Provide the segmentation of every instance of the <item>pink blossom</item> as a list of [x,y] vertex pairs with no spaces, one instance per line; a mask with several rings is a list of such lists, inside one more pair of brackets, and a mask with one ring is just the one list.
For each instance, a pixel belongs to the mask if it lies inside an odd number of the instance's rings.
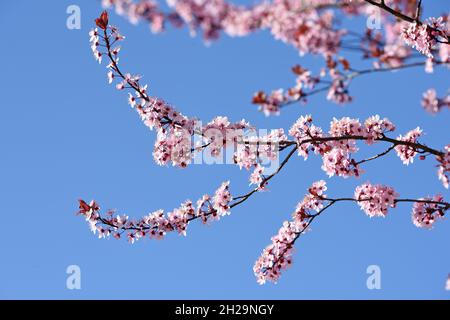
[[380,138],[387,132],[396,130],[394,124],[386,118],[381,119],[379,115],[374,116],[370,117],[364,122],[365,130],[363,136],[367,138],[366,143],[370,145],[374,143],[375,140]]
[[174,209],[172,212],[168,213],[168,221],[177,232],[183,235],[186,235],[186,231],[189,219],[193,218],[195,215],[195,210],[190,200],[188,200],[182,204],[180,208]]
[[[348,117],[346,117],[339,119],[333,118],[333,121],[331,123],[329,132],[330,136],[334,137],[355,136],[363,136],[364,132],[364,129],[358,119],[352,119]],[[329,144],[336,148],[340,148],[348,152],[357,152],[356,141],[354,140],[336,140],[338,141],[329,142]]]
[[386,217],[389,208],[394,208],[396,205],[396,200],[399,196],[397,192],[392,188],[387,186],[381,185],[374,185],[368,183],[358,186],[355,190],[355,198],[358,202],[358,204],[361,208],[369,217],[379,216]]
[[280,106],[287,101],[287,97],[285,95],[283,89],[273,90],[270,95],[266,96],[266,94],[262,92],[258,92],[254,95],[253,99],[253,103],[258,104],[259,106],[259,110],[263,112],[266,116],[273,115],[279,115],[280,111]]
[[[118,14],[127,16],[132,23],[136,23],[141,20],[147,21],[150,25],[153,32],[157,33],[163,31],[165,23],[169,22],[178,27],[186,24],[193,35],[199,31],[203,32],[203,38],[208,41],[217,39],[221,31],[231,36],[245,36],[252,32],[263,29],[269,29],[274,38],[294,46],[302,54],[309,53],[320,54],[325,56],[336,53],[340,43],[341,37],[345,34],[345,30],[337,30],[333,29],[334,15],[331,11],[322,12],[313,9],[305,10],[305,5],[295,0],[275,0],[271,3],[263,2],[250,7],[232,4],[224,0],[167,0],[169,5],[173,11],[168,13],[162,12],[154,2],[150,0],[135,3],[129,0],[102,0],[103,6],[108,8],[114,6]],[[319,4],[333,4],[336,0],[320,0]]]
[[271,161],[274,161],[278,159],[279,153],[280,144],[288,140],[284,132],[284,129],[280,129],[275,129],[271,130],[269,134],[260,136],[257,140],[257,148],[258,158]]
[[298,228],[296,224],[292,222],[285,221],[279,230],[277,235],[273,236],[271,239],[272,243],[264,249],[259,259],[254,263],[253,271],[259,284],[264,284],[266,281],[277,282],[281,274],[281,271],[289,267],[292,263],[293,246],[292,245],[293,240],[297,237]]
[[[417,153],[417,151],[414,147],[407,145],[399,145],[395,147],[397,154],[405,165],[410,165],[408,164],[413,163],[414,158]],[[418,138],[422,135],[422,131],[418,126],[417,128],[410,131],[404,136],[400,135],[397,139],[408,143],[416,143]]]
[[430,27],[426,24],[419,24],[414,22],[409,24],[407,28],[404,29],[402,36],[406,43],[411,46],[415,48],[420,52],[425,55],[432,58],[433,57],[432,50],[436,43],[435,37],[432,35],[432,31]]
[[[425,202],[415,202],[413,206],[412,216],[412,220],[415,226],[422,228],[431,229],[436,221],[444,216],[444,211],[442,207],[437,204]],[[442,202],[444,198],[440,195],[435,195],[437,196],[424,198],[418,200],[431,201]]]
[[136,99],[130,92],[129,95],[128,102],[129,104],[133,109],[136,105]]
[[229,181],[226,182],[222,183],[221,187],[216,191],[213,200],[213,208],[217,211],[218,217],[217,215],[217,219],[220,219],[220,216],[222,216],[230,214],[229,208],[230,210],[229,203],[231,202],[232,198],[231,194],[229,190]]
[[293,220],[284,222],[277,234],[271,238],[271,244],[266,247],[254,265],[253,270],[259,284],[264,284],[266,281],[277,282],[280,276],[282,271],[292,265],[293,244],[300,234],[305,233],[309,225],[309,220],[313,215],[318,213],[323,207],[323,199],[327,198],[324,193],[327,189],[325,181],[321,180],[312,184],[303,200],[299,202],[293,215]]
[[442,110],[445,106],[446,107],[450,108],[450,94],[447,94],[447,96],[441,99],[437,97],[437,95],[436,90],[432,89],[428,89],[423,95],[422,101],[422,105],[426,111],[430,113],[435,114]]
[[438,176],[440,181],[441,181],[445,188],[449,189],[449,183],[450,163],[450,145],[446,145],[448,146],[445,146],[445,151],[443,155],[441,156],[437,156],[437,161],[439,162],[438,171]]
[[289,135],[293,136],[296,140],[298,144],[298,154],[306,159],[308,158],[309,150],[314,145],[310,142],[305,142],[313,139],[311,138],[319,137],[323,136],[322,131],[319,127],[314,126],[312,123],[312,115],[307,115],[305,116],[301,116],[292,126],[289,131]]
[[335,175],[343,177],[359,176],[362,172],[357,163],[351,158],[349,153],[342,149],[338,148],[333,148],[332,150],[326,153],[323,157],[323,162],[322,169],[331,177]]
[[353,98],[349,95],[348,86],[345,80],[341,78],[336,78],[333,82],[329,90],[327,95],[327,99],[336,103],[340,104],[344,104],[352,102]]
[[236,164],[241,168],[249,169],[255,165],[257,164],[257,148],[256,139],[250,139],[248,144],[242,144],[238,145],[237,151],[234,153],[233,157],[235,164]]
[[250,179],[250,185],[252,185],[254,184],[258,186],[258,188],[262,187],[260,186],[263,180],[264,167],[263,167],[259,164],[257,164],[254,169],[254,170],[250,176],[249,181]]
[[310,217],[320,211],[323,207],[323,202],[326,197],[325,192],[327,189],[326,182],[323,180],[319,180],[321,181],[314,182],[310,188],[308,189],[308,193],[304,196],[303,200],[297,204],[296,209],[293,215],[294,220],[297,224],[303,228],[307,227],[307,222]]

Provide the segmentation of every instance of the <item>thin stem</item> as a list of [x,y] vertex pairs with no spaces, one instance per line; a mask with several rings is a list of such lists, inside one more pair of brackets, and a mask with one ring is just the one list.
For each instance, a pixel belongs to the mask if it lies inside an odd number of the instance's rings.
[[[350,73],[343,76],[343,81],[351,80],[360,76],[373,73],[381,73],[406,69],[423,66],[425,66],[427,62],[425,60],[420,62],[415,62],[398,66],[381,68],[371,68],[359,70],[353,69],[349,69]],[[303,98],[312,96],[322,92],[328,91],[333,85],[333,83],[328,82],[328,85],[308,92],[302,93],[298,99],[289,100],[280,104],[278,108],[283,108],[290,105],[294,104],[298,102]],[[441,65],[450,65],[450,62],[444,61],[434,61],[433,63],[438,66]],[[322,80],[320,83],[324,83]]]

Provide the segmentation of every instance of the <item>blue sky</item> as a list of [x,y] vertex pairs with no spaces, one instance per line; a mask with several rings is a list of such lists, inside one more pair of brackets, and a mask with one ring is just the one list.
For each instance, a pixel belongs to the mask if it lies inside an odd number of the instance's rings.
[[[100,66],[93,60],[87,34],[101,7],[97,1],[60,1],[50,4],[33,1],[3,1],[0,5],[0,26],[2,33],[0,92],[0,138],[2,149],[0,160],[1,225],[0,242],[0,298],[212,299],[216,298],[275,299],[347,298],[360,299],[400,298],[449,299],[450,293],[444,290],[445,279],[450,270],[449,240],[450,224],[444,219],[431,231],[417,229],[410,220],[411,205],[402,204],[385,219],[370,219],[354,204],[339,204],[314,222],[312,231],[297,241],[293,267],[286,271],[277,285],[258,286],[252,271],[253,263],[314,180],[327,179],[330,195],[351,196],[356,185],[367,181],[392,185],[403,197],[419,197],[437,193],[449,195],[437,179],[434,160],[418,161],[407,167],[393,154],[365,166],[367,173],[359,179],[328,178],[320,168],[320,158],[314,157],[305,162],[296,156],[270,186],[270,191],[260,194],[233,210],[231,215],[209,226],[190,224],[187,238],[172,234],[162,241],[143,240],[131,246],[126,241],[98,240],[89,230],[84,220],[75,215],[78,198],[95,199],[105,208],[115,208],[135,218],[160,208],[170,211],[187,198],[195,200],[205,193],[212,193],[224,180],[230,180],[233,194],[241,194],[248,189],[248,173],[230,165],[212,166],[193,165],[184,170],[157,166],[151,157],[155,134],[142,125],[135,112],[127,106],[125,95],[107,84],[104,64]],[[297,63],[318,68],[322,60],[317,57],[300,57],[294,49],[272,39],[267,31],[244,38],[223,38],[206,47],[200,37],[191,38],[186,30],[172,30],[160,35],[152,35],[145,24],[134,26],[112,13],[110,20],[127,36],[122,48],[121,63],[128,71],[142,74],[154,94],[169,101],[185,114],[208,121],[217,115],[225,115],[234,120],[246,119],[259,128],[287,128],[301,115],[309,113],[325,128],[333,117],[351,116],[363,119],[375,113],[391,118],[401,134],[419,125],[427,133],[423,141],[438,148],[449,143],[448,110],[435,117],[426,114],[420,106],[421,93],[433,86],[442,94],[448,89],[449,71],[440,68],[431,76],[418,69],[355,79],[351,89],[355,102],[343,107],[328,103],[323,95],[311,98],[308,106],[291,106],[278,117],[266,118],[249,103],[254,91],[290,86],[294,80],[289,68]],[[82,30],[67,30],[66,25],[66,7],[72,4],[81,6]],[[82,290],[67,290],[66,285],[66,267],[75,264],[81,267]],[[379,264],[382,272],[382,290],[367,290],[366,267]],[[445,11],[444,1],[425,1],[427,16]]]

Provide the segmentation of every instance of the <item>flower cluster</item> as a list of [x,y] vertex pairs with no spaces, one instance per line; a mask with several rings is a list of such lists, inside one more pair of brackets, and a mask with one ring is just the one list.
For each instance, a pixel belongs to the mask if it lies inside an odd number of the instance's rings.
[[369,217],[379,216],[386,217],[389,208],[394,208],[396,205],[396,200],[399,196],[393,188],[387,186],[381,185],[374,185],[367,183],[359,186],[355,189],[355,198],[358,202],[358,204],[361,208]]
[[437,93],[435,89],[428,89],[423,95],[422,101],[422,105],[426,111],[430,113],[435,114],[442,110],[444,107],[450,108],[450,94],[448,94],[443,98],[439,98],[437,97]]
[[420,52],[425,55],[429,57],[433,57],[432,50],[436,43],[435,39],[432,34],[430,27],[426,24],[418,24],[417,21],[409,24],[407,28],[405,28],[402,35],[406,43],[411,46],[415,48]]
[[272,243],[264,249],[260,257],[255,263],[253,269],[254,273],[257,278],[258,283],[263,284],[267,281],[276,282],[281,275],[281,271],[289,267],[292,263],[293,246],[298,236],[306,231],[313,216],[319,213],[323,207],[322,203],[326,196],[324,193],[326,190],[326,184],[323,180],[314,183],[309,189],[308,193],[301,202],[297,205],[292,221],[285,221],[277,234],[271,238]]
[[323,160],[323,164],[322,169],[330,176],[335,175],[345,177],[358,176],[362,173],[358,164],[350,155],[358,151],[355,140],[365,140],[368,145],[372,144],[377,140],[381,139],[386,132],[395,130],[395,126],[387,119],[381,119],[378,115],[368,118],[363,125],[358,120],[345,117],[341,119],[333,119],[330,126],[329,135],[324,134],[322,129],[312,124],[312,117],[308,115],[299,118],[290,129],[289,134],[295,138],[297,142],[299,155],[306,159],[310,151],[322,156]]
[[426,198],[419,199],[419,201],[414,203],[413,207],[412,218],[414,225],[420,228],[424,228],[431,229],[436,221],[444,216],[445,212],[448,208],[448,205],[445,207],[438,202],[443,202],[443,198],[441,195],[437,195],[431,198],[430,197]]
[[416,143],[418,138],[421,136],[423,131],[418,127],[417,128],[410,131],[404,136],[400,135],[397,139],[397,140],[405,142],[409,144],[400,145],[396,146],[395,149],[397,153],[397,154],[405,165],[410,165],[408,164],[413,163],[414,158],[417,153],[417,152],[416,148],[412,147],[411,144]]
[[325,181],[317,181],[309,188],[307,193],[301,202],[299,202],[293,215],[291,221],[285,221],[276,235],[271,238],[271,244],[266,247],[255,263],[253,270],[258,282],[263,285],[268,281],[277,282],[281,275],[281,272],[292,265],[293,259],[294,245],[298,238],[308,230],[313,220],[334,204],[343,201],[357,202],[360,207],[370,217],[378,216],[385,217],[389,208],[394,208],[398,202],[413,202],[413,221],[416,226],[420,227],[431,228],[434,222],[439,218],[443,217],[446,211],[450,209],[450,204],[444,201],[443,197],[439,196],[423,199],[398,199],[399,195],[391,187],[380,185],[374,185],[367,183],[357,187],[355,191],[354,198],[328,198],[325,192],[327,188]]
[[348,82],[345,77],[338,75],[340,76],[337,76],[333,79],[332,84],[328,90],[327,99],[338,104],[344,104],[352,102],[353,98],[349,95],[348,86]]
[[241,141],[248,131],[253,132],[254,128],[249,123],[244,120],[236,123],[231,123],[227,117],[218,116],[206,125],[201,128],[203,142],[208,144],[209,154],[214,157],[221,155],[221,150],[230,146],[235,147]]
[[227,181],[222,184],[219,189],[216,190],[213,200],[213,206],[214,210],[218,213],[219,217],[230,213],[229,210],[230,209],[229,204],[231,202],[232,198],[231,194],[229,190],[229,181]]
[[104,217],[100,215],[100,207],[95,201],[91,201],[88,205],[84,200],[79,200],[79,209],[78,213],[85,218],[94,234],[98,233],[98,238],[106,238],[112,235],[115,239],[120,239],[125,232],[128,240],[132,243],[147,236],[154,239],[162,239],[169,232],[175,231],[182,235],[186,235],[187,227],[190,221],[200,218],[205,223],[211,220],[219,220],[221,216],[229,214],[229,204],[232,199],[229,189],[229,182],[224,182],[217,190],[212,200],[209,195],[205,195],[196,202],[196,207],[190,200],[184,201],[181,205],[165,215],[163,210],[158,210],[147,215],[137,220],[133,220],[125,215],[115,215],[114,211],[108,211]]
[[[255,131],[250,131],[248,135],[238,136],[239,140],[237,142],[236,149],[233,155],[233,162],[240,167],[248,170],[259,164],[278,160],[281,145],[286,142],[287,138],[283,129],[272,129],[269,134],[264,134],[268,131],[262,132],[261,136],[254,135]],[[230,134],[235,137],[236,137],[236,134]]]
[[308,53],[327,55],[334,54],[339,47],[341,37],[345,34],[345,30],[333,30],[334,16],[331,11],[322,12],[315,9],[314,4],[318,7],[335,6],[338,1],[334,0],[320,0],[310,4],[295,0],[275,0],[271,2],[263,2],[250,7],[231,4],[224,0],[168,0],[167,2],[173,11],[166,13],[160,10],[152,0],[147,0],[136,3],[131,0],[102,0],[103,6],[108,8],[114,6],[118,14],[125,15],[134,23],[142,19],[149,22],[152,31],[156,33],[164,30],[166,21],[177,27],[187,24],[194,35],[200,29],[206,41],[214,40],[219,37],[220,31],[232,36],[245,36],[254,31],[264,29],[269,29],[274,37],[297,48],[301,54]]
[[[264,93],[263,91],[259,91],[255,93],[252,99],[252,103],[259,105],[259,111],[263,112],[266,116],[273,115],[280,115],[280,109],[282,105],[289,101],[289,96],[285,95],[283,89],[279,89],[273,91],[269,94]],[[297,91],[296,95],[301,95],[301,93]]]
[[[349,95],[348,88],[348,76],[337,70],[338,64],[328,56],[327,61],[328,70],[331,80],[324,79],[327,73],[325,69],[321,71],[320,76],[314,76],[310,70],[304,68],[299,65],[292,66],[292,71],[296,76],[296,81],[295,86],[291,87],[286,90],[280,89],[275,90],[268,94],[262,91],[255,92],[251,103],[258,105],[258,109],[267,116],[272,115],[279,115],[281,108],[285,105],[296,102],[306,103],[308,95],[314,93],[313,89],[322,82],[327,84],[326,90],[328,90],[327,99],[338,104],[343,104],[351,102],[353,98]],[[344,59],[340,59],[341,64],[348,70],[349,66],[348,62]]]
[[259,284],[265,284],[266,281],[277,282],[281,275],[281,271],[287,268],[292,264],[293,242],[297,237],[299,230],[297,226],[294,222],[285,221],[277,234],[271,238],[272,243],[264,249],[259,259],[254,263],[253,271]]
[[264,186],[260,185],[263,183],[263,179],[264,179],[263,175],[265,168],[260,165],[261,164],[256,164],[254,169],[249,179],[250,181],[250,185],[254,185],[253,184],[258,186],[258,188],[263,188]]
[[[214,157],[219,157],[224,149],[231,146],[235,149],[233,156],[234,162],[241,168],[249,169],[261,163],[264,159],[273,160],[278,158],[280,147],[287,139],[282,129],[272,130],[268,135],[260,137],[248,135],[256,130],[244,120],[232,124],[227,117],[217,117],[205,125],[195,118],[189,118],[176,110],[163,100],[149,95],[147,86],[140,84],[141,76],[121,72],[118,66],[120,47],[114,45],[124,39],[117,28],[108,24],[108,16],[105,11],[96,22],[97,28],[90,32],[93,49],[97,60],[106,54],[110,62],[107,66],[109,82],[117,81],[117,90],[130,89],[128,102],[138,113],[146,126],[157,131],[157,138],[154,145],[153,156],[157,164],[162,165],[170,164],[183,168],[191,163],[195,152],[204,150]],[[336,175],[344,177],[359,176],[362,172],[358,163],[352,158],[352,154],[358,151],[355,140],[365,140],[368,145],[383,138],[385,133],[394,130],[395,126],[387,119],[382,119],[378,116],[369,117],[362,125],[358,119],[343,118],[334,120],[331,124],[329,134],[324,133],[322,129],[313,125],[311,116],[299,117],[288,133],[294,137],[298,148],[298,153],[306,159],[310,151],[323,156],[322,169],[330,176]],[[418,150],[413,146],[422,131],[418,128],[397,139],[405,143],[397,144],[395,148],[404,163],[410,164]],[[297,94],[304,88],[313,88],[320,79],[311,76],[310,72],[296,65],[292,70],[298,77],[296,90]],[[339,75],[337,68],[338,62],[342,65],[344,70],[350,67],[345,59],[334,60],[327,57],[327,64],[331,74]],[[254,99],[273,105],[279,105],[261,94]],[[441,181],[447,171],[444,165],[440,172]],[[201,140],[194,143],[193,136],[198,136]],[[107,52],[100,52],[97,48],[106,48]],[[282,97],[275,100],[283,101],[286,99]],[[257,179],[256,172],[251,179]]]
[[[186,235],[188,224],[197,218],[204,223],[230,214],[230,209],[248,199],[252,194],[265,188],[267,181],[280,171],[295,151],[306,160],[311,152],[320,155],[323,161],[322,169],[330,176],[350,177],[361,175],[360,164],[380,157],[394,149],[405,165],[412,163],[416,153],[436,155],[439,178],[448,189],[450,166],[450,144],[442,152],[418,143],[422,130],[417,128],[396,139],[388,138],[385,133],[395,130],[394,123],[374,115],[363,122],[347,117],[332,120],[328,132],[313,124],[311,115],[301,116],[289,129],[289,135],[295,139],[290,141],[281,128],[260,136],[251,136],[257,130],[244,120],[233,124],[227,117],[217,117],[205,125],[196,119],[185,116],[163,100],[149,95],[147,86],[140,83],[141,76],[124,73],[118,68],[120,47],[115,44],[125,39],[116,28],[108,24],[108,16],[105,11],[96,21],[97,28],[90,32],[92,52],[99,63],[105,57],[109,60],[107,78],[109,83],[115,82],[118,90],[130,89],[128,104],[137,111],[145,125],[158,132],[152,156],[159,165],[170,164],[184,168],[192,162],[194,152],[204,151],[217,158],[228,148],[233,150],[233,162],[241,168],[252,169],[250,184],[258,186],[245,195],[233,198],[229,189],[229,181],[222,183],[213,196],[205,195],[195,202],[188,200],[167,214],[160,209],[136,221],[110,210],[102,217],[98,203],[80,200],[78,213],[87,220],[91,230],[101,238],[112,236],[118,239],[125,235],[131,243],[145,237],[160,239],[170,232]],[[338,103],[345,103],[351,100],[347,87],[353,70],[345,59],[334,60],[331,56],[337,52],[342,32],[333,30],[333,15],[329,12],[322,13],[315,9],[301,11],[303,5],[295,0],[276,0],[249,8],[231,5],[222,0],[170,0],[170,6],[176,9],[173,15],[163,14],[151,0],[135,4],[132,0],[103,0],[105,5],[114,5],[131,17],[129,12],[134,12],[134,19],[144,18],[150,21],[154,32],[162,31],[167,19],[178,25],[184,20],[193,30],[202,29],[206,39],[214,39],[221,30],[233,35],[243,35],[259,28],[269,28],[276,38],[294,45],[302,54],[307,52],[324,55],[331,81],[323,81],[325,70],[316,78],[309,71],[297,65],[292,69],[297,78],[296,85],[286,92],[278,90],[269,95],[258,91],[253,100],[267,114],[277,113],[283,104],[304,99],[308,94],[305,90],[328,90],[328,98]],[[437,219],[443,217],[450,206],[441,196],[417,200],[403,199],[390,187],[366,183],[356,188],[353,198],[328,199],[326,183],[322,180],[312,184],[304,198],[298,203],[290,221],[285,221],[255,264],[253,270],[260,284],[278,280],[282,271],[292,264],[293,247],[299,236],[307,231],[313,220],[338,201],[355,201],[368,216],[386,216],[389,208],[395,207],[398,202],[414,202],[412,218],[417,227],[431,228]],[[442,27],[438,20],[432,20],[428,25],[420,24],[406,33],[413,45],[429,56],[439,35],[435,31]],[[380,141],[390,143],[391,147],[383,153],[358,162],[352,156],[358,151],[357,140],[363,140],[368,146]],[[264,160],[277,160],[280,152],[292,146],[291,150],[274,174],[264,177]],[[434,92],[428,92],[424,97],[424,107],[433,111],[449,104],[447,100],[439,100]],[[398,46],[393,57],[387,58],[388,51],[379,52],[378,56],[386,56],[384,64],[397,65],[404,61]],[[338,4],[333,0],[317,0],[315,4]],[[318,83],[328,83],[328,87],[315,89]],[[337,70],[339,62],[344,71]],[[195,144],[192,137],[200,139]],[[377,39],[376,49],[381,45]]]
[[323,180],[319,180],[321,181],[314,182],[308,190],[308,192],[305,196],[302,201],[297,204],[296,209],[293,215],[293,218],[296,223],[303,228],[307,228],[308,219],[319,212],[323,207],[323,203],[326,198],[325,192],[327,189],[326,182]]
[[450,145],[446,145],[448,146],[445,146],[445,151],[443,155],[437,157],[437,161],[439,162],[438,170],[438,174],[439,180],[443,183],[444,187],[448,189],[449,188],[449,184],[450,164]]
[[411,23],[404,29],[402,34],[403,38],[407,44],[415,48],[420,52],[428,57],[433,58],[433,50],[437,44],[437,40],[439,37],[446,36],[446,32],[447,28],[445,23],[443,17],[436,18],[432,18],[428,19],[427,23],[421,23],[415,22]]
[[[108,14],[104,11],[101,30],[97,28],[90,32],[92,46],[96,59],[100,62],[105,53],[111,61],[108,65],[108,82],[117,81],[116,87],[118,90],[131,89],[133,93],[129,93],[128,104],[137,111],[145,125],[157,131],[157,138],[154,145],[153,156],[156,163],[162,165],[170,164],[183,168],[190,164],[193,158],[193,151],[208,148],[210,155],[219,157],[222,149],[231,145],[235,146],[241,140],[245,130],[252,130],[252,126],[243,120],[233,124],[225,117],[217,117],[203,127],[196,118],[189,118],[176,110],[171,105],[159,98],[149,96],[147,86],[140,84],[141,76],[122,73],[118,68],[120,47],[113,48],[114,44],[124,39],[120,34],[118,28],[108,25]],[[193,144],[192,135],[198,135],[200,139],[200,147]],[[97,51],[101,47],[106,47],[107,52]]]

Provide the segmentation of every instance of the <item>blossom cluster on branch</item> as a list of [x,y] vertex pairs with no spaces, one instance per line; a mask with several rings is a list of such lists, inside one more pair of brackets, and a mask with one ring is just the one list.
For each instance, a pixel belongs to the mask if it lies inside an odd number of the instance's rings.
[[189,199],[184,202],[177,208],[165,215],[163,210],[157,210],[137,220],[130,219],[126,214],[118,215],[112,210],[107,211],[104,217],[100,213],[100,208],[96,201],[87,202],[83,200],[79,200],[79,209],[78,214],[84,216],[89,225],[91,231],[95,234],[97,233],[99,238],[106,238],[112,236],[117,239],[121,238],[124,232],[126,232],[127,239],[132,243],[147,236],[150,238],[161,239],[169,232],[175,231],[185,236],[189,222],[199,219],[205,224],[210,221],[219,220],[221,217],[229,214],[229,203],[233,200],[229,188],[229,182],[227,181],[220,186],[212,197],[206,194],[199,199],[195,204]]
[[312,184],[302,201],[298,203],[290,221],[285,221],[276,235],[272,237],[271,244],[266,247],[255,264],[253,270],[257,279],[258,283],[263,284],[267,281],[276,282],[281,275],[282,271],[292,265],[292,257],[294,249],[294,245],[301,235],[308,231],[312,222],[326,210],[338,202],[356,202],[365,212],[370,217],[378,216],[385,217],[389,208],[394,207],[400,202],[413,202],[413,207],[412,220],[417,227],[430,228],[436,220],[443,217],[446,211],[450,209],[450,204],[444,201],[443,196],[436,196],[432,198],[418,199],[403,199],[399,198],[399,194],[391,187],[380,185],[374,185],[367,183],[356,188],[354,198],[328,198],[325,192],[327,190],[326,183],[322,180]]
[[[244,120],[232,124],[227,117],[217,117],[204,126],[198,119],[187,117],[159,98],[148,96],[147,85],[140,85],[140,77],[121,72],[118,65],[118,47],[114,47],[115,42],[123,40],[116,27],[102,28],[103,34],[97,29],[91,31],[92,48],[96,58],[106,55],[110,60],[108,67],[108,79],[118,79],[118,90],[131,89],[128,100],[131,107],[135,108],[146,126],[158,130],[153,155],[156,163],[160,165],[170,164],[184,168],[191,163],[195,152],[207,150],[210,156],[217,157],[221,155],[221,150],[230,147],[236,148],[233,157],[235,164],[246,169],[256,168],[250,179],[252,183],[258,180],[256,172],[262,172],[259,166],[265,159],[277,158],[279,150],[289,145],[297,145],[298,154],[306,159],[311,151],[323,157],[322,169],[330,176],[336,175],[344,177],[357,176],[361,174],[360,164],[367,161],[357,161],[351,156],[358,151],[355,140],[363,140],[369,145],[379,141],[383,141],[393,144],[387,151],[394,149],[404,164],[411,164],[418,153],[425,155],[431,154],[437,157],[439,164],[439,177],[447,186],[449,168],[448,153],[430,148],[417,142],[423,131],[419,128],[413,129],[404,136],[400,135],[395,140],[384,135],[395,130],[395,125],[387,119],[382,119],[378,115],[370,117],[362,124],[359,120],[346,117],[332,120],[328,134],[319,127],[313,124],[311,115],[301,116],[289,130],[289,135],[295,139],[289,140],[282,128],[271,131],[268,135],[256,137],[251,135],[256,129]],[[192,136],[200,137],[195,144]],[[99,48],[106,48],[106,52],[100,52]]]
[[440,98],[438,97],[435,89],[429,89],[423,94],[422,105],[426,111],[430,113],[435,114],[439,112],[443,109],[446,108],[450,108],[450,93],[445,96],[446,97]]
[[[231,209],[245,202],[255,194],[266,189],[269,181],[279,173],[296,153],[306,160],[311,153],[322,157],[322,168],[328,176],[357,177],[363,174],[362,164],[381,158],[394,150],[404,165],[410,165],[417,156],[421,161],[433,156],[438,168],[438,176],[445,188],[449,188],[450,162],[450,144],[440,149],[433,148],[420,141],[423,131],[418,127],[394,138],[389,135],[397,128],[389,119],[374,115],[362,122],[358,119],[347,117],[333,119],[327,131],[316,125],[311,115],[300,116],[286,133],[283,128],[274,129],[261,135],[256,134],[257,129],[244,120],[232,123],[227,117],[219,116],[204,125],[200,120],[183,115],[167,102],[150,94],[147,85],[141,84],[141,76],[123,72],[119,67],[120,42],[125,38],[116,27],[110,25],[106,10],[96,21],[97,27],[90,32],[91,47],[95,58],[99,63],[107,59],[107,79],[110,84],[115,83],[117,89],[128,93],[128,103],[138,114],[145,125],[157,133],[153,153],[154,160],[159,165],[171,164],[183,168],[192,163],[196,154],[205,153],[212,157],[219,157],[228,149],[232,149],[233,164],[250,171],[249,180],[252,189],[243,195],[231,195],[228,181],[224,182],[212,196],[205,195],[195,202],[188,200],[167,214],[160,209],[136,220],[109,210],[103,216],[96,201],[87,202],[80,199],[78,213],[87,220],[92,231],[102,238],[110,237],[121,238],[124,233],[131,243],[145,237],[160,239],[172,231],[185,235],[190,222],[198,219],[205,223],[228,215]],[[278,280],[282,271],[291,265],[295,241],[310,228],[310,224],[327,209],[339,202],[347,201],[354,202],[370,217],[385,217],[390,209],[402,202],[413,202],[412,221],[417,227],[430,229],[440,219],[444,217],[450,206],[441,195],[416,199],[403,198],[391,187],[379,184],[364,183],[355,189],[353,197],[341,198],[330,198],[324,193],[327,189],[326,183],[322,180],[312,184],[303,200],[298,203],[291,220],[285,222],[255,264],[253,269],[259,283]],[[278,91],[268,95],[260,91],[254,97],[253,102],[260,105],[266,114],[277,113],[283,104],[304,99],[309,93],[327,90],[330,99],[340,103],[351,101],[346,82],[357,75],[406,67],[402,61],[386,60],[382,61],[391,67],[364,71],[353,70],[346,59],[332,57],[335,53],[324,49],[326,45],[316,52],[310,48],[304,52],[317,53],[323,50],[331,80],[327,82],[322,75],[316,77],[309,71],[297,65],[292,69],[297,78],[297,85],[286,93]],[[128,11],[133,7],[138,17],[147,15],[150,22],[160,24],[155,29],[160,30],[165,19],[172,21],[189,20],[187,11],[192,15],[190,25],[193,29],[200,28],[213,39],[220,30],[231,32],[228,23],[219,24],[208,20],[208,14],[215,14],[218,21],[224,21],[234,7],[220,0],[202,1],[181,0],[172,2],[179,17],[164,14],[147,0],[138,5],[126,0],[119,1],[109,0],[105,4],[122,6],[120,10]],[[385,150],[370,157],[357,160],[355,156],[359,150],[359,140],[369,147],[382,143],[388,145]],[[434,92],[427,92],[423,100],[424,108],[436,110],[448,105],[448,99],[439,99]],[[263,6],[277,5],[284,9],[276,15],[283,18],[283,10],[291,12],[296,19],[300,13],[285,5],[290,1],[278,0]],[[434,42],[446,37],[442,34],[435,34],[442,24],[430,25]],[[270,173],[264,165],[266,161],[277,161],[286,153],[277,167]],[[379,46],[382,41],[369,32],[363,39],[377,42]],[[410,1],[393,1],[400,7],[411,9]],[[217,11],[211,10],[218,5],[230,6],[222,15]],[[318,15],[318,8],[305,10],[323,20],[324,15]],[[319,1],[324,8],[339,3],[334,1]],[[240,14],[246,17],[245,9],[237,7]],[[261,25],[245,28],[248,33]],[[448,60],[436,61],[432,63],[445,64]],[[344,6],[351,14],[353,6]],[[332,27],[326,23],[320,23],[320,27]],[[303,36],[311,30],[305,27],[304,34],[295,37]],[[426,65],[429,61],[409,65]],[[328,84],[323,88],[315,88],[319,84]],[[323,45],[325,41],[314,39]],[[418,18],[415,23],[423,25]],[[303,45],[309,41],[301,39]],[[185,12],[180,7],[183,3]],[[286,30],[284,25],[279,29]]]
[[[431,18],[423,22],[417,14],[417,0],[388,0],[379,2],[370,0],[308,0],[304,1],[290,0],[282,0],[264,1],[252,6],[235,5],[224,0],[166,0],[170,10],[164,11],[157,2],[150,0],[135,1],[131,0],[102,0],[103,6],[107,8],[114,7],[118,14],[126,16],[133,23],[143,20],[149,23],[152,31],[156,33],[163,31],[167,22],[178,28],[186,24],[194,35],[197,30],[202,31],[205,40],[216,40],[222,31],[230,36],[245,36],[253,32],[264,29],[270,30],[274,38],[290,44],[297,48],[300,53],[318,53],[326,55],[335,53],[341,42],[341,37],[347,34],[346,30],[336,28],[336,13],[341,12],[347,15],[373,15],[373,5],[381,9],[385,19],[384,23],[390,27],[401,23],[400,31],[409,45],[414,46],[428,56],[440,39],[448,44],[449,35],[446,17]],[[393,14],[397,19],[386,19]]]
[[[278,89],[269,94],[259,91],[254,96],[253,102],[267,115],[279,113],[282,106],[298,101],[305,103],[307,97],[320,92],[327,91],[327,99],[338,104],[348,103],[353,101],[348,88],[351,79],[362,74],[402,69],[417,66],[425,66],[427,72],[433,72],[433,65],[450,65],[450,20],[448,15],[421,20],[421,3],[416,0],[387,0],[383,1],[363,0],[308,0],[304,1],[290,0],[281,0],[265,1],[252,6],[235,5],[224,0],[166,0],[170,9],[166,13],[154,0],[102,0],[103,7],[114,8],[118,14],[126,16],[134,23],[143,20],[149,23],[153,32],[158,33],[164,30],[167,22],[178,28],[186,24],[194,35],[200,29],[206,41],[218,39],[221,31],[230,36],[245,36],[255,31],[269,29],[275,39],[280,40],[295,47],[301,55],[308,54],[317,54],[323,57],[326,62],[320,74],[315,76],[308,70],[300,68],[293,69],[298,76],[295,86],[286,90]],[[367,16],[368,20],[375,19],[377,25],[369,28],[362,34],[341,27],[339,22],[343,16]],[[337,55],[347,51],[359,52],[364,59],[371,61],[373,69],[353,70],[347,60]],[[416,57],[411,47],[415,48],[427,58],[423,63],[408,62]],[[344,70],[339,70],[339,61],[343,63]],[[320,88],[315,88],[317,84],[321,84]],[[329,79],[324,76],[329,75]]]

